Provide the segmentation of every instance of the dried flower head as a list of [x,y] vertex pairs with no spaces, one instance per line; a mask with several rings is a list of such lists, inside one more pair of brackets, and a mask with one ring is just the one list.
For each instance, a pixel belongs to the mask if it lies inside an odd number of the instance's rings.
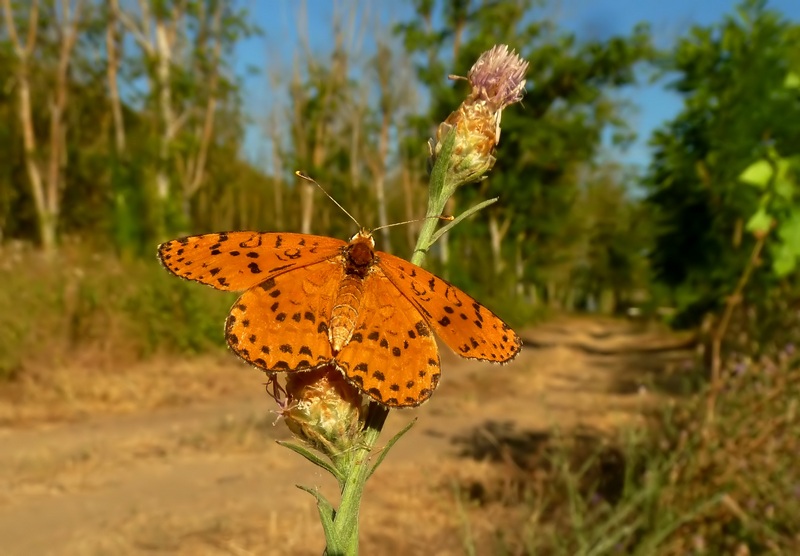
[[472,87],[471,92],[458,108],[438,127],[435,139],[431,143],[431,152],[433,160],[440,153],[444,139],[451,130],[455,129],[456,136],[451,163],[452,183],[456,186],[479,179],[494,166],[495,159],[492,153],[500,138],[500,123],[502,110],[509,105],[521,100],[525,85],[524,77],[529,64],[505,45],[497,45],[482,54],[469,71],[467,79]]
[[509,53],[507,45],[497,45],[480,56],[468,73],[468,79],[472,87],[471,97],[491,104],[499,110],[522,99],[525,83],[524,77],[528,67],[528,63],[520,58],[513,50]]
[[282,413],[290,430],[313,447],[334,458],[353,447],[360,439],[364,423],[364,405],[362,396],[358,390],[345,380],[342,374],[331,365],[317,370],[291,373],[287,376],[286,387],[287,398]]

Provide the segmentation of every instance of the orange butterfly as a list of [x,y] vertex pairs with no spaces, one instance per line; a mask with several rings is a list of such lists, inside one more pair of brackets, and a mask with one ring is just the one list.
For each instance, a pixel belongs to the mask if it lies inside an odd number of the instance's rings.
[[429,398],[440,380],[440,360],[432,328],[444,342],[463,357],[505,363],[517,355],[522,341],[503,321],[458,288],[418,266],[390,254],[374,250],[373,234],[364,228],[347,242],[327,237],[292,233],[228,232],[191,236],[167,242],[159,246],[159,257],[164,266],[175,275],[227,291],[245,291],[231,309],[225,327],[227,343],[238,356],[266,371],[305,371],[333,364],[364,393],[384,405],[395,407],[417,406]]

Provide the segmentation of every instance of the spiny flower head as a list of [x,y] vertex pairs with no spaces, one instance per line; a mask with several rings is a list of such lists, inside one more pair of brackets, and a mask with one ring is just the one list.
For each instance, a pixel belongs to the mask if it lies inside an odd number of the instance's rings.
[[364,407],[362,395],[355,387],[348,383],[341,373],[331,365],[317,370],[289,373],[286,382],[286,392],[287,396],[282,413],[289,429],[308,444],[324,453],[333,459],[352,448],[360,438],[364,423]]
[[445,138],[451,130],[455,129],[456,136],[450,166],[451,182],[454,187],[477,180],[493,167],[495,160],[493,152],[500,138],[500,124],[502,109],[522,99],[525,83],[525,74],[529,65],[505,45],[497,45],[482,54],[469,71],[467,79],[471,86],[471,92],[458,108],[438,127],[435,139],[430,143],[432,162],[439,155]]

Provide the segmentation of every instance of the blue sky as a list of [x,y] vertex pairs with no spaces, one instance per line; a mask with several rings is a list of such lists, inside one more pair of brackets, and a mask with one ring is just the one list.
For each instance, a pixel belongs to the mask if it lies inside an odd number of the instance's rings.
[[[335,5],[342,6],[356,4],[360,6],[356,29],[388,29],[392,23],[409,20],[414,14],[407,0],[365,0],[351,3],[331,0],[306,0],[306,18],[300,18],[299,2],[295,0],[251,0],[248,4],[253,22],[263,29],[265,35],[252,38],[240,44],[235,54],[237,66],[242,73],[246,67],[257,68],[261,72],[245,78],[245,103],[252,118],[263,118],[277,97],[270,85],[269,72],[290,71],[294,54],[303,47],[298,29],[306,26],[310,49],[323,54],[331,49],[332,41],[331,23]],[[707,25],[721,20],[724,15],[731,13],[738,2],[726,0],[557,0],[550,2],[545,12],[553,15],[562,26],[576,33],[579,39],[602,38],[618,34],[628,34],[637,23],[644,21],[650,23],[657,46],[668,46],[693,24]],[[632,100],[636,108],[630,121],[640,138],[626,153],[612,153],[627,163],[645,165],[648,159],[647,138],[654,129],[676,114],[680,108],[680,99],[660,84],[638,86],[625,91],[624,96]],[[265,150],[259,124],[249,126],[246,150],[250,158],[258,158]],[[789,20],[800,21],[800,0],[768,0],[768,7],[781,11]],[[363,49],[369,51],[371,33],[362,31],[363,39]]]

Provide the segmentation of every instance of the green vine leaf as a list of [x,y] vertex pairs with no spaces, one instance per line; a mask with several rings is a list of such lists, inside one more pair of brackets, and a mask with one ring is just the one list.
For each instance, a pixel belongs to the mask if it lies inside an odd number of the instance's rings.
[[773,264],[772,265],[774,273],[779,277],[784,277],[792,273],[796,267],[797,257],[792,251],[789,245],[782,243],[775,246],[772,251]]
[[772,178],[774,171],[772,166],[769,161],[762,159],[752,164],[748,167],[740,174],[739,179],[743,182],[761,189],[765,189]]
[[754,233],[764,233],[769,231],[772,225],[772,218],[766,211],[765,207],[760,207],[756,213],[749,219],[746,225],[747,230]]

